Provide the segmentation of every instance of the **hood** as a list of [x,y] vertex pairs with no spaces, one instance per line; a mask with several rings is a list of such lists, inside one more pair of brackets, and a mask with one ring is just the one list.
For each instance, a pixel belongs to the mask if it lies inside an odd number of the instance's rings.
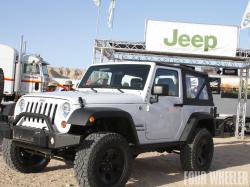
[[48,98],[63,99],[71,101],[72,104],[79,104],[78,98],[81,97],[85,100],[86,104],[129,104],[134,103],[132,104],[139,103],[144,103],[143,100],[142,96],[135,94],[122,93],[106,92],[99,92],[95,93],[92,91],[64,91],[59,91],[55,92],[47,92],[43,93],[31,94],[23,96],[24,97],[33,97]]

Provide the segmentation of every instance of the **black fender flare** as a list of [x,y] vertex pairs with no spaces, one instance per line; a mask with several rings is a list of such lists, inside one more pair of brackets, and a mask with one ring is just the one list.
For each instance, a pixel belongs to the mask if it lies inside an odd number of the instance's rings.
[[134,138],[136,144],[140,143],[139,142],[138,136],[132,116],[127,112],[123,110],[117,108],[105,107],[91,107],[87,108],[80,108],[74,111],[70,116],[67,122],[68,124],[77,125],[86,125],[90,124],[89,119],[92,115],[96,121],[97,120],[103,118],[123,118],[129,121],[130,127],[132,131]]
[[[196,128],[200,126],[203,127],[207,128],[211,133],[213,137],[215,134],[215,120],[214,116],[208,113],[202,112],[195,112],[190,116],[188,121],[181,135],[180,140],[181,141],[189,141],[192,137],[192,135]],[[200,124],[199,122],[204,120],[204,121],[208,121],[209,123]]]

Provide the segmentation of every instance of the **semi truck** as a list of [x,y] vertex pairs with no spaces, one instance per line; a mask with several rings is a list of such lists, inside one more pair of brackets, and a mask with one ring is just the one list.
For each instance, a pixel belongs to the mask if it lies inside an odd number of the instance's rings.
[[11,47],[6,45],[0,44],[0,67],[3,71],[4,75],[4,83],[3,96],[4,100],[8,101],[12,101],[22,95],[29,93],[33,93],[42,92],[46,90],[49,81],[50,81],[47,67],[48,63],[44,61],[44,59],[39,55],[30,54],[24,53],[20,53],[15,49]]

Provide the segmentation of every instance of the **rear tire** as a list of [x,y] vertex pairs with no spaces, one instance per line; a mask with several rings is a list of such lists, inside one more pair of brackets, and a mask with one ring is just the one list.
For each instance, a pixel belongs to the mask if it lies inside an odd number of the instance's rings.
[[214,148],[213,139],[211,133],[206,129],[197,129],[194,134],[190,142],[183,146],[180,152],[180,157],[182,168],[186,171],[206,171],[210,168],[213,156]]
[[48,164],[50,160],[44,157],[38,155],[34,155],[28,152],[23,148],[16,146],[14,142],[12,140],[4,138],[2,146],[3,146],[3,156],[4,160],[9,167],[14,170],[24,173],[34,173],[41,172]]
[[250,120],[248,117],[245,122],[245,132],[246,134],[250,134]]
[[130,174],[132,158],[128,144],[125,138],[118,134],[112,133],[95,133],[89,135],[85,140],[85,142],[80,150],[76,154],[74,165],[75,175],[77,179],[78,183],[80,187],[118,187],[125,186]]

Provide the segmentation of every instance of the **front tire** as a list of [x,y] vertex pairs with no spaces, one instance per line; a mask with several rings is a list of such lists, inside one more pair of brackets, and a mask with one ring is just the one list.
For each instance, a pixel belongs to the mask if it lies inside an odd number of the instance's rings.
[[3,142],[2,146],[3,150],[3,157],[5,162],[11,169],[24,173],[34,173],[41,172],[48,164],[50,160],[44,157],[38,155],[34,155],[26,151],[26,149],[16,146],[14,142],[12,140],[3,138]]
[[74,166],[75,173],[78,183],[80,187],[118,187],[125,186],[130,174],[132,158],[129,146],[125,138],[118,134],[112,133],[95,133],[89,135],[85,140],[85,142],[80,150],[76,154]]
[[0,102],[1,104],[4,97],[4,73],[2,68],[0,68]]
[[197,129],[194,134],[190,142],[183,146],[180,153],[180,158],[182,166],[182,168],[186,171],[206,171],[210,168],[213,156],[214,148],[213,139],[211,133],[206,129]]

